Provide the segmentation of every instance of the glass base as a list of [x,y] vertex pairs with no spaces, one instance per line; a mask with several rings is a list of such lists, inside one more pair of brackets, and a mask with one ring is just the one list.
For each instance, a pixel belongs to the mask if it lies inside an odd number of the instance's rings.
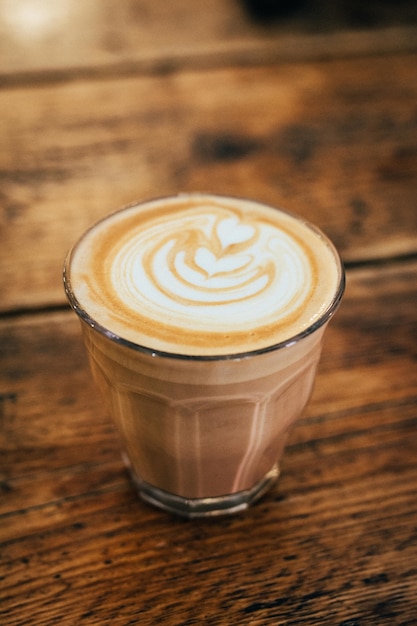
[[166,511],[189,519],[198,518],[205,518],[238,513],[247,509],[268,491],[276,481],[279,475],[279,468],[276,464],[267,474],[250,489],[221,496],[201,498],[187,498],[170,493],[153,486],[139,479],[133,472],[131,466],[129,468],[132,478],[141,498],[148,503]]

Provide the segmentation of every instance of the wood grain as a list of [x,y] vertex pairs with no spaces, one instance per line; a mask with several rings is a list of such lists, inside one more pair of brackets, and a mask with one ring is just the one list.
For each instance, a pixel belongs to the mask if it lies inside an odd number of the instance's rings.
[[[0,11],[0,626],[155,626],[232,626],[412,626],[417,616],[417,341],[417,62],[417,5],[409,0],[399,2],[314,0],[281,19],[258,21],[251,17],[243,0],[177,1],[153,0],[1,0]],[[118,439],[88,370],[77,319],[65,304],[60,271],[67,250],[93,221],[131,201],[190,189],[247,196],[294,210],[321,226],[339,247],[347,267],[347,296],[329,328],[313,397],[289,439],[278,484],[246,514],[214,521],[184,521],[155,510],[139,501],[121,461]]]
[[255,21],[240,0],[212,0],[205,2],[203,11],[193,0],[164,1],[100,0],[62,0],[58,3],[50,0],[2,0],[0,7],[0,85],[50,77],[130,73],[137,70],[152,72],[178,67],[199,67],[242,63],[251,64],[270,61],[334,58],[340,56],[416,50],[417,12],[411,1],[401,1],[394,12],[376,3],[367,3],[367,10],[356,11],[357,16],[349,15],[356,6],[335,6],[331,0],[319,0],[290,15],[273,20]]
[[104,80],[75,81],[18,88],[0,91],[0,290],[2,311],[64,304],[60,270],[68,249],[93,221],[131,201],[179,191],[200,190],[253,197],[298,212],[322,227],[338,246],[346,262],[352,262],[414,254],[417,249],[417,215],[414,204],[417,190],[416,55],[329,61],[321,63],[276,64],[254,68],[218,68],[213,70],[176,72],[162,76],[141,76]]
[[294,430],[283,462],[282,476],[276,487],[245,515],[211,521],[186,522],[149,508],[138,500],[123,469],[114,431],[89,376],[77,320],[71,311],[0,319],[1,462],[0,539],[1,568],[0,603],[1,623],[10,626],[93,624],[165,624],[172,626],[199,624],[361,624],[412,624],[416,613],[417,508],[414,490],[417,478],[416,396],[417,264],[413,261],[349,271],[345,301],[329,329],[315,391],[307,411]]

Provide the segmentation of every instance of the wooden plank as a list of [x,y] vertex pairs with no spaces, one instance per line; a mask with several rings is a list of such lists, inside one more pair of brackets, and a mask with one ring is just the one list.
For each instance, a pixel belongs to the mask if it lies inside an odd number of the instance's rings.
[[143,0],[139,2],[128,0],[91,0],[87,2],[76,0],[56,2],[45,0],[3,0],[0,6],[0,79],[4,82],[29,79],[31,74],[57,76],[61,74],[115,72],[138,70],[154,71],[164,67],[205,65],[239,61],[249,63],[270,60],[304,59],[411,50],[416,50],[417,12],[412,2],[402,2],[394,8],[372,3],[354,15],[326,0],[317,0],[312,7],[306,4],[301,11],[274,20],[254,21],[243,3],[236,0],[212,0],[205,2],[203,11],[193,0],[177,0],[173,3],[162,0]]
[[122,467],[115,435],[91,381],[75,316],[70,311],[0,320],[1,461],[0,538],[0,615],[7,626],[71,624],[87,621],[91,624],[164,623],[170,626],[195,623],[284,624],[318,623],[330,626],[348,620],[370,623],[412,623],[415,616],[415,561],[417,557],[415,484],[417,479],[416,394],[417,262],[409,262],[386,268],[350,270],[348,287],[342,307],[330,326],[316,387],[309,407],[292,434],[278,485],[247,514],[215,521],[183,522],[139,503]]
[[105,214],[132,200],[196,189],[252,197],[296,211],[322,227],[335,242],[348,263],[368,259],[413,254],[417,251],[417,214],[414,207],[417,188],[415,103],[417,98],[416,56],[374,57],[320,63],[277,65],[254,68],[228,68],[195,72],[183,72],[157,77],[121,78],[117,80],[80,81],[0,91],[0,216],[0,308],[4,311],[64,303],[60,274],[65,253],[86,227]]

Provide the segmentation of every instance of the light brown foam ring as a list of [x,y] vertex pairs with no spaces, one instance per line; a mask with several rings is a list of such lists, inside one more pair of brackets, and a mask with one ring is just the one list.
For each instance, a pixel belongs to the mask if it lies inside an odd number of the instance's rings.
[[[199,195],[152,203],[139,206],[138,212],[131,208],[116,214],[91,229],[74,250],[72,262],[71,277],[72,288],[76,298],[80,292],[80,304],[92,318],[119,336],[157,350],[211,353],[240,352],[258,349],[284,340],[308,326],[317,306],[321,310],[330,304],[337,290],[338,276],[337,259],[326,240],[300,221],[269,207],[253,204],[236,200],[233,207],[230,199],[214,198]],[[250,222],[253,216],[262,222],[282,231],[293,239],[308,260],[312,283],[305,299],[289,314],[265,322],[265,311],[259,311],[264,321],[248,330],[236,328],[236,323],[223,330],[184,327],[176,320],[152,317],[123,303],[112,282],[110,274],[117,254],[126,241],[139,229],[169,217],[175,212],[195,210],[198,205],[210,206],[213,211],[219,211],[219,220],[242,211],[243,222]],[[222,246],[217,235],[210,241],[206,241],[206,235],[185,231],[179,234],[180,244],[185,246],[186,262],[196,271],[201,271],[202,267],[196,266],[194,251],[200,246],[210,248],[218,258],[222,254]],[[148,251],[143,258],[144,267],[148,277],[153,278],[152,262],[153,253]],[[243,253],[249,241],[239,241],[230,245],[229,253]],[[183,280],[176,270],[174,260],[177,251],[173,250],[168,256],[170,269],[178,281]],[[273,279],[274,268],[268,267],[268,286]],[[177,295],[177,302],[187,306],[187,299]],[[168,288],[164,294],[172,299],[173,292]],[[162,244],[171,237],[168,231],[162,239]],[[257,237],[257,226],[253,224],[255,230],[251,242]],[[77,260],[79,253],[87,264],[83,268],[81,258]],[[333,259],[332,268],[327,264]],[[106,231],[107,222],[111,227]],[[85,245],[91,246],[86,252]]]

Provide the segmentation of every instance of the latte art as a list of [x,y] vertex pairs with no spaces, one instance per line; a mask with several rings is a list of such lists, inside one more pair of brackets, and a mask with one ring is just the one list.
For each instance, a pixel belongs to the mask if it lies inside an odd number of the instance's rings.
[[[134,310],[146,310],[151,317],[175,313],[183,319],[188,319],[191,326],[205,328],[206,320],[210,319],[211,328],[224,328],[226,319],[236,320],[236,316],[242,317],[241,323],[246,327],[259,322],[263,310],[270,316],[271,307],[281,315],[290,314],[305,300],[311,287],[311,274],[306,256],[283,232],[269,228],[255,227],[242,224],[237,217],[228,217],[218,220],[214,214],[210,219],[190,210],[186,216],[179,216],[170,226],[171,232],[167,237],[165,225],[152,229],[152,234],[140,231],[120,249],[114,259],[111,275],[112,287],[124,305]],[[244,317],[241,310],[244,304],[247,308]]]
[[309,327],[328,307],[338,279],[333,251],[329,243],[316,231],[289,214],[247,201],[200,195],[190,195],[152,202],[116,213],[94,227],[73,251],[71,281],[76,275],[77,295],[81,307],[99,324],[125,340],[164,352],[199,355],[235,354],[264,348],[289,339]]

